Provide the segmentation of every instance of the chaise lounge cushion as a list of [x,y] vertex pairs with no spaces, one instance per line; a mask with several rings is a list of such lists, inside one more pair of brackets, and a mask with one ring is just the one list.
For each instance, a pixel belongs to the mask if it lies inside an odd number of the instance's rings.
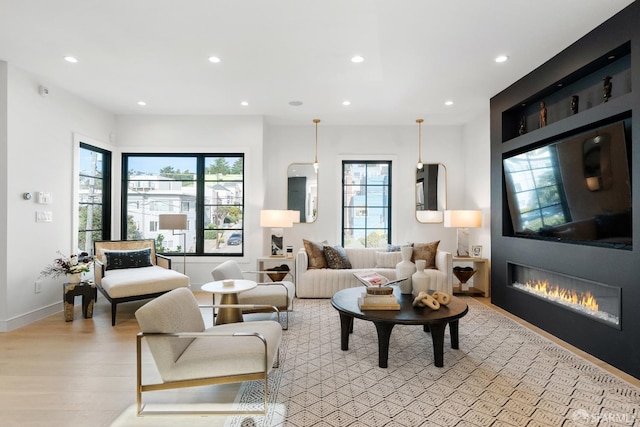
[[178,272],[154,265],[148,267],[121,269],[110,270],[106,271],[104,276],[101,281],[102,288],[108,293],[111,298],[119,298],[164,292],[180,287],[186,287],[190,284],[188,277]]

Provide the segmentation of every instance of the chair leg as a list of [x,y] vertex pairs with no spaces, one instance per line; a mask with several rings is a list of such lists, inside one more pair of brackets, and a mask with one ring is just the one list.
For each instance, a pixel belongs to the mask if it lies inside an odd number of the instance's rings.
[[112,326],[115,326],[116,318],[116,309],[117,305],[116,303],[112,303],[111,308],[112,322]]

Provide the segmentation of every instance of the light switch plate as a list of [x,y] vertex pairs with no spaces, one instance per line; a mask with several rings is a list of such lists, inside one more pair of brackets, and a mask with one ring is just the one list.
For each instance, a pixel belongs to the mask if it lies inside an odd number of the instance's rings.
[[48,222],[52,222],[52,211],[37,211],[36,214],[36,222],[41,223]]
[[37,193],[38,197],[37,202],[40,204],[51,204],[52,202],[52,193],[50,192],[39,192]]

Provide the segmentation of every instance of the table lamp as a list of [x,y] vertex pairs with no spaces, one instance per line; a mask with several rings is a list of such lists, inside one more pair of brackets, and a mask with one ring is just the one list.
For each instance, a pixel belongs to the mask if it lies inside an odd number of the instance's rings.
[[469,246],[469,232],[468,228],[473,227],[480,227],[482,224],[482,212],[478,210],[446,210],[444,213],[444,227],[457,228],[457,255],[461,257],[470,257]]
[[[186,274],[186,230],[188,229],[187,214],[159,214],[159,223],[158,228],[162,230],[172,230],[172,235],[183,235],[183,274],[187,275]],[[184,231],[176,234],[175,230],[182,230]]]
[[291,228],[293,225],[293,216],[292,211],[286,210],[261,210],[260,215],[260,227],[271,227],[271,257],[285,257],[284,248],[283,228]]

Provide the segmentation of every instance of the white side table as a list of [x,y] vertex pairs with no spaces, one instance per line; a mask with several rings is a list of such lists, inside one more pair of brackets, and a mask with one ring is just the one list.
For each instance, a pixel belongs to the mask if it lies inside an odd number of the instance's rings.
[[[234,280],[233,286],[225,286],[223,281],[216,281],[207,283],[201,286],[201,290],[213,293],[213,304],[215,304],[215,294],[220,294],[221,298],[220,303],[226,305],[238,305],[238,293],[253,289],[257,287],[256,281],[240,279],[242,280]],[[243,322],[242,310],[238,308],[223,307],[218,309],[218,313],[215,322],[216,325],[230,323]]]
[[482,295],[485,297],[490,297],[490,289],[489,260],[485,258],[467,257],[452,256],[453,265],[466,264],[471,264],[476,273],[472,277],[469,282],[472,286],[467,290],[462,290],[460,284],[461,283],[453,283],[453,290],[455,294],[478,295]]
[[[257,257],[257,271],[263,272],[268,268],[270,268],[284,264],[290,267],[289,268],[290,281],[295,283],[295,258],[275,257]],[[264,273],[260,273],[258,280],[263,283],[267,281],[268,277]],[[285,279],[289,281],[289,278]]]

